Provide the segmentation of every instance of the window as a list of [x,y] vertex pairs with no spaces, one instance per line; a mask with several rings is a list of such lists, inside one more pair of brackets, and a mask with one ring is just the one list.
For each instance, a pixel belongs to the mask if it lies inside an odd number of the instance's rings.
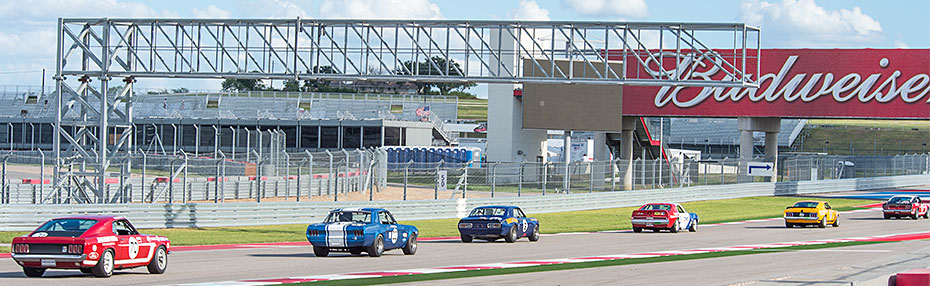
[[667,210],[665,211],[671,210],[671,206],[670,205],[660,204],[650,204],[642,207],[641,210]]
[[816,202],[798,202],[792,207],[797,208],[816,208],[818,205],[818,203]]
[[473,210],[469,216],[503,216],[506,210],[507,209],[501,208],[477,208]]
[[324,221],[324,223],[345,222],[368,223],[371,221],[370,212],[354,211],[336,211],[330,213]]
[[522,210],[518,208],[514,208],[513,211],[513,213],[514,217],[518,218],[522,218],[526,217]]
[[113,232],[118,235],[137,235],[138,233],[131,225],[128,221],[124,220],[117,220],[112,223],[113,227]]
[[380,220],[382,224],[396,224],[396,222],[393,218],[389,213],[385,211],[381,211],[379,214]]
[[39,227],[35,232],[45,232],[46,236],[55,237],[76,237],[81,235],[98,222],[96,220],[86,219],[56,219],[48,222]]
[[679,213],[685,213],[685,211],[680,205],[676,207],[678,208],[677,209]]
[[319,131],[317,126],[301,126],[301,134],[300,147],[302,148],[315,149],[319,148],[318,143],[318,131]]
[[828,203],[824,203],[825,209],[831,209],[831,207]]

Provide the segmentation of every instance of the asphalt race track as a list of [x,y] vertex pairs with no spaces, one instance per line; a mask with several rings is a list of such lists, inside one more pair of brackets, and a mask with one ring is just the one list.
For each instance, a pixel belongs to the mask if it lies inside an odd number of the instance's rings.
[[[77,271],[49,270],[43,278],[26,278],[18,265],[8,258],[0,259],[0,285],[107,285],[212,283],[239,280],[380,271],[530,260],[550,259],[742,245],[844,238],[930,231],[930,220],[883,220],[879,210],[841,214],[841,227],[786,229],[782,220],[771,220],[700,227],[696,233],[633,233],[629,231],[594,233],[548,235],[533,244],[524,238],[514,244],[478,242],[467,244],[455,240],[421,241],[417,255],[405,256],[398,250],[388,251],[382,258],[360,257],[338,254],[334,257],[316,258],[308,246],[285,246],[193,251],[174,251],[169,257],[168,271],[162,275],[149,275],[144,268],[116,271],[113,277],[106,279],[95,278]],[[826,282],[846,280],[863,281],[887,274],[930,265],[930,241],[918,240],[813,250],[773,253],[585,269],[445,280],[441,284],[530,284],[553,285],[564,284],[679,285],[684,281],[689,285],[796,285],[816,281]],[[431,285],[437,282],[432,280],[417,285]]]

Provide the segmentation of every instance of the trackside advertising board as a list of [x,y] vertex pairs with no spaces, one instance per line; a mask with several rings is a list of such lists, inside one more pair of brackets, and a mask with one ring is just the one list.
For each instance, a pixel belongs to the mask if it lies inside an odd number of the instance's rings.
[[[761,88],[677,87],[633,86],[623,87],[623,115],[650,116],[739,117],[847,118],[930,119],[930,49],[762,49],[761,54]],[[683,78],[700,79],[725,79],[729,77],[725,71],[700,60],[691,61],[689,57],[682,59],[678,69]],[[627,73],[656,73],[649,66],[631,63],[627,65]],[[663,59],[663,66],[673,69],[678,62],[674,57],[668,56]],[[609,60],[622,60],[620,53],[609,51]],[[660,53],[653,51],[657,59]],[[655,67],[655,61],[647,63]]]

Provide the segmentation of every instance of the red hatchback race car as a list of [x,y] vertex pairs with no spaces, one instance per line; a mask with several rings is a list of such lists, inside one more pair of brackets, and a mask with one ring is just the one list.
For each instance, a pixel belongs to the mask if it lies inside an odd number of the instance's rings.
[[167,265],[167,256],[170,252],[170,242],[167,237],[139,234],[129,221],[123,217],[103,216],[74,216],[49,220],[28,235],[14,238],[12,244],[12,258],[21,266],[27,277],[41,277],[48,268],[67,269],[78,269],[85,273],[91,273],[98,277],[110,277],[114,269],[125,269],[146,266],[150,274],[160,274],[165,272]]
[[884,219],[909,217],[917,220],[919,217],[930,218],[930,206],[926,203],[922,202],[921,198],[917,196],[894,196],[886,202],[882,204]]
[[631,218],[632,227],[634,232],[639,233],[644,229],[651,229],[655,232],[666,229],[674,233],[686,229],[692,232],[696,232],[699,219],[697,214],[687,212],[680,204],[674,203],[652,203],[644,205],[638,209],[633,211]]

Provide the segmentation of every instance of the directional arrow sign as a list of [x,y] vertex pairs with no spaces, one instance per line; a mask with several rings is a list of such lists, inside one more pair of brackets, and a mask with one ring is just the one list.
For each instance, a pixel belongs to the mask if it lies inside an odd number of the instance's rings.
[[747,174],[750,176],[766,176],[770,177],[773,176],[774,170],[774,164],[770,162],[750,162],[747,164],[748,168]]

